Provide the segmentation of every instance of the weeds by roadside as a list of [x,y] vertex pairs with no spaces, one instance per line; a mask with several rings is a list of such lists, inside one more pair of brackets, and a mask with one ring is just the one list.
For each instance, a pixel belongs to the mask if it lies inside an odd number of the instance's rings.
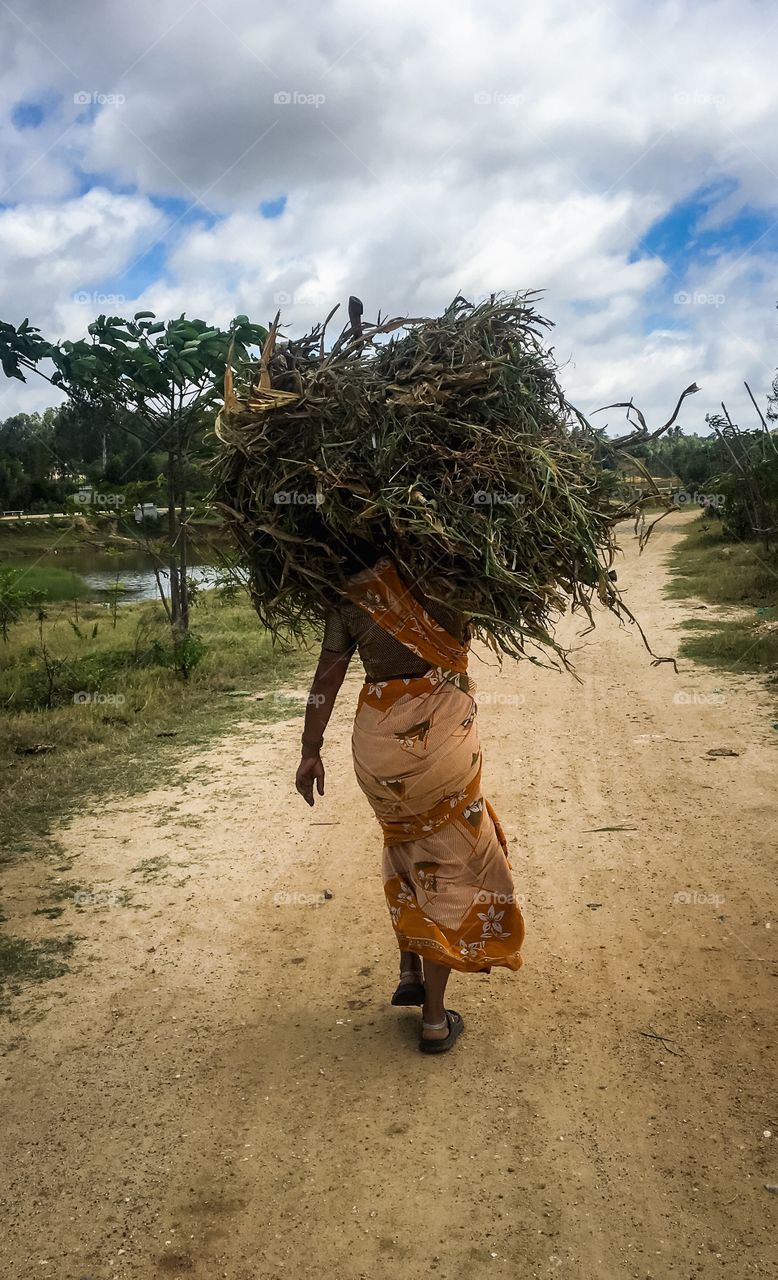
[[693,523],[671,554],[669,565],[671,578],[667,591],[672,598],[696,597],[712,607],[710,617],[688,619],[682,626],[686,634],[681,644],[681,653],[686,657],[732,671],[775,674],[778,669],[778,552],[765,552],[761,544],[739,542],[726,538],[720,525],[702,518]]
[[0,934],[0,1011],[5,1010],[11,997],[19,993],[24,983],[42,981],[60,976],[68,971],[67,959],[71,956],[77,939],[71,936],[64,938],[32,941],[27,939]]
[[186,682],[159,658],[170,631],[158,604],[122,605],[114,629],[108,610],[95,604],[81,605],[76,625],[69,604],[47,605],[43,623],[31,609],[11,633],[0,672],[0,769],[6,801],[0,813],[0,845],[6,858],[21,854],[30,842],[38,848],[57,819],[77,805],[111,792],[130,793],[174,770],[182,749],[199,746],[240,719],[276,719],[297,713],[292,705],[269,697],[257,702],[254,697],[297,677],[312,661],[308,652],[273,649],[248,602],[220,603],[213,593],[204,593],[192,628],[202,643],[201,658]]
[[[204,746],[240,721],[264,722],[303,714],[304,700],[272,695],[280,686],[301,682],[313,656],[304,650],[286,651],[272,646],[246,599],[222,601],[216,591],[199,595],[192,633],[200,644],[199,659],[186,680],[164,658],[170,630],[160,604],[125,604],[113,614],[106,606],[79,602],[77,622],[71,601],[27,609],[10,629],[8,643],[0,646],[0,772],[5,802],[0,810],[0,863],[10,866],[24,859],[44,860],[46,878],[32,919],[8,919],[0,936],[0,1010],[29,983],[65,974],[76,940],[72,935],[41,937],[40,928],[56,930],[67,906],[77,912],[96,895],[77,881],[55,877],[72,869],[72,862],[64,861],[53,833],[57,823],[79,809],[166,783],[175,777],[183,754]],[[142,884],[167,878],[161,859],[149,859],[135,869]]]

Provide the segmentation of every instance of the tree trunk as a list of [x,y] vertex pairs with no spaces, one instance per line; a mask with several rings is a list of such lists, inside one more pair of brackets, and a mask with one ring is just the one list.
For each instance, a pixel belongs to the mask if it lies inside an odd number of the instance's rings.
[[187,574],[187,516],[186,505],[187,495],[184,481],[182,480],[180,496],[179,553],[180,588],[181,632],[187,632],[189,624],[189,604]]
[[181,630],[181,601],[179,572],[176,543],[178,531],[177,508],[177,493],[178,461],[175,448],[169,448],[168,453],[167,473],[168,525],[168,567],[170,583],[170,595],[171,619],[174,630]]
[[177,425],[177,460],[178,464],[177,487],[179,507],[179,583],[181,620],[180,625],[181,633],[186,635],[189,624],[189,608],[187,574],[187,544],[186,477],[187,455],[182,424],[183,395],[180,396],[179,415]]

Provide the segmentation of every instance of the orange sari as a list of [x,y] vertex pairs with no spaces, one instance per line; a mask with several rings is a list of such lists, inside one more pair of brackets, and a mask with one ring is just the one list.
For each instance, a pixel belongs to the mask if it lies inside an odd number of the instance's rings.
[[383,878],[387,902],[399,947],[461,971],[484,972],[496,964],[518,970],[525,923],[515,895],[504,833],[495,814],[481,792],[481,755],[473,684],[467,673],[467,649],[440,626],[404,586],[393,563],[386,559],[349,579],[347,597],[369,613],[374,621],[431,666],[424,676],[365,683],[360,693],[351,741],[357,781],[368,799],[384,832]]

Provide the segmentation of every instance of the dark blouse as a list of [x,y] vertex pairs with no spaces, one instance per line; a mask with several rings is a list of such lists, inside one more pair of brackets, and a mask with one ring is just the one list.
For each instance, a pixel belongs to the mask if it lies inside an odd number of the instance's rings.
[[[412,652],[377,624],[365,610],[349,601],[345,600],[330,610],[325,622],[322,650],[343,654],[358,651],[367,679],[377,681],[423,675],[429,668],[430,664]],[[424,606],[432,617],[462,644],[468,630],[466,616],[424,599]]]

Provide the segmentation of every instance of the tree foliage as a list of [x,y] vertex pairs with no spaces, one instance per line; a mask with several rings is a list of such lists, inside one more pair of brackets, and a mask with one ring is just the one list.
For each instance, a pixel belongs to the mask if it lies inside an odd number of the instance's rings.
[[[24,369],[36,369],[45,357],[55,370],[48,380],[68,395],[68,406],[37,440],[59,463],[48,468],[61,481],[69,474],[89,474],[99,441],[102,478],[120,484],[130,472],[163,461],[168,515],[165,557],[169,593],[162,598],[175,633],[182,638],[188,626],[187,542],[187,506],[195,479],[194,463],[202,452],[204,433],[222,394],[228,360],[240,365],[266,339],[268,330],[240,314],[226,330],[183,315],[171,321],[160,320],[150,311],[138,311],[132,319],[101,314],[88,328],[87,339],[49,344],[25,321],[22,326],[0,325],[0,356],[6,376],[24,378]],[[5,478],[7,499],[18,495],[21,477],[12,460]],[[109,475],[107,435],[121,446],[112,451]],[[129,451],[127,471],[121,473]],[[60,450],[69,461],[61,461]]]

